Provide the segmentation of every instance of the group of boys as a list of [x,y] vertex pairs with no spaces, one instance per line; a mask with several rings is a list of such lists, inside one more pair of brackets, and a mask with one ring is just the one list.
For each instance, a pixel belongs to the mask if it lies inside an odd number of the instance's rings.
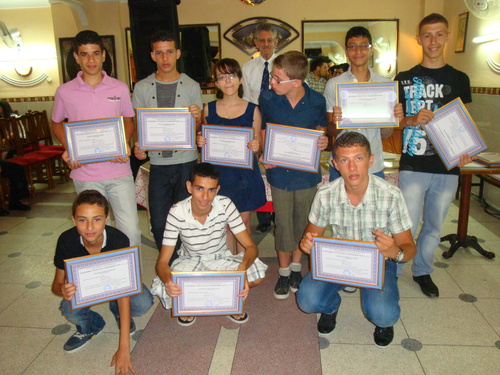
[[[443,55],[449,36],[447,20],[440,15],[432,14],[421,20],[417,40],[423,51],[422,62],[409,71],[398,74],[402,103],[395,106],[394,111],[404,129],[400,179],[400,190],[384,181],[381,138],[391,134],[383,129],[359,129],[341,134],[336,125],[342,118],[342,108],[335,106],[335,82],[365,82],[383,80],[370,69],[369,61],[373,52],[370,32],[364,28],[356,27],[348,31],[345,44],[350,66],[348,71],[327,83],[324,96],[311,89],[305,82],[309,64],[303,54],[293,51],[275,57],[276,34],[271,25],[256,32],[253,39],[264,57],[243,69],[247,97],[258,95],[264,136],[268,123],[328,131],[337,137],[332,152],[332,182],[318,189],[322,175],[265,164],[267,177],[271,187],[275,212],[275,247],[278,256],[279,274],[274,294],[277,299],[287,298],[290,290],[297,293],[298,306],[305,312],[321,314],[317,330],[325,335],[333,331],[341,300],[339,292],[346,286],[313,280],[308,272],[302,280],[301,263],[302,253],[310,253],[313,237],[323,235],[329,224],[333,229],[333,237],[373,242],[387,259],[384,290],[362,289],[361,294],[363,312],[375,326],[374,341],[380,347],[388,346],[393,338],[393,327],[400,315],[397,280],[402,265],[413,258],[413,276],[425,295],[437,297],[439,293],[430,276],[433,255],[438,243],[442,225],[458,182],[458,167],[447,172],[421,126],[433,119],[433,111],[457,97],[466,103],[471,101],[468,77],[446,64]],[[150,203],[153,232],[160,253],[156,269],[158,276],[153,289],[167,308],[170,298],[182,293],[171,280],[171,270],[241,269],[247,271],[247,282],[240,296],[246,298],[249,287],[261,283],[266,267],[257,258],[257,247],[244,227],[236,209],[228,197],[217,197],[218,177],[215,168],[208,163],[196,164],[196,152],[182,151],[148,152],[151,159]],[[128,141],[133,133],[134,108],[187,106],[199,125],[201,119],[201,96],[199,85],[177,70],[176,62],[180,54],[174,35],[164,32],[153,34],[151,58],[156,62],[158,71],[137,84],[132,102],[124,84],[106,75],[102,70],[105,54],[98,34],[86,30],[75,37],[75,57],[82,70],[74,80],[63,85],[57,90],[53,114],[53,131],[64,145],[63,119],[73,121],[123,115]],[[105,321],[93,311],[71,312],[67,307],[77,287],[66,283],[62,261],[70,257],[97,253],[140,243],[132,181],[128,156],[117,157],[115,161],[82,166],[65,155],[79,195],[73,209],[75,228],[61,235],[54,262],[57,268],[53,286],[54,293],[64,298],[61,307],[64,315],[77,326],[77,331],[65,345],[65,350],[71,351],[81,346],[102,329]],[[135,326],[131,317],[144,313],[152,304],[152,295],[146,289],[141,297],[123,298],[109,305],[120,327],[120,346],[113,360],[122,372],[131,368],[128,336]],[[227,224],[247,250],[236,256],[227,253],[224,241]],[[99,192],[109,199],[119,231],[105,225],[109,217],[107,205],[101,201]],[[424,224],[415,246],[414,239],[424,205]],[[170,266],[179,236],[181,238],[180,257]],[[317,142],[318,150],[324,150],[328,143],[324,134]],[[77,244],[79,253],[64,250],[68,243]],[[230,317],[237,323],[247,322],[248,315]],[[180,325],[191,325],[195,318],[179,318]],[[140,159],[146,158],[145,152],[135,146],[135,155]],[[473,160],[466,154],[461,159],[460,166]],[[221,230],[217,237],[213,229],[219,225]],[[190,258],[197,254],[197,263]],[[207,262],[198,261],[206,256]]]

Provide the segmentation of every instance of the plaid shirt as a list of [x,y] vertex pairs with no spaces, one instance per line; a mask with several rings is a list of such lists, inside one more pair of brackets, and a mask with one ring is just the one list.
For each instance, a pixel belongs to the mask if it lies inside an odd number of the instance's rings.
[[312,71],[307,76],[305,81],[308,84],[310,88],[322,94],[324,94],[325,89],[327,82],[326,78],[321,77],[319,81],[317,80],[316,79]]
[[319,188],[313,202],[309,216],[309,221],[314,225],[324,228],[331,223],[333,232],[332,236],[336,238],[363,241],[374,241],[375,237],[371,232],[379,228],[386,234],[391,235],[403,232],[411,228],[412,224],[402,193],[398,188],[375,176],[369,175],[369,184],[362,201],[355,207],[351,204],[346,192],[343,178],[339,178],[334,181]]

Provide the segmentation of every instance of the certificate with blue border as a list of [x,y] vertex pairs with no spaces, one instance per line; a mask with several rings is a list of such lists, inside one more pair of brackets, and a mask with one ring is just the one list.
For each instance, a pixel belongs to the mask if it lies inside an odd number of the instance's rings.
[[434,112],[434,118],[427,124],[423,124],[423,126],[445,166],[449,170],[457,166],[460,160],[460,156],[466,154],[473,156],[488,148],[480,132],[464,105],[460,98],[456,98]]
[[202,147],[201,154],[201,158],[202,162],[209,162],[216,165],[236,167],[249,169],[253,169],[253,163],[254,159],[252,150],[248,148],[248,143],[254,138],[254,129],[247,127],[221,126],[208,125],[202,125],[202,134],[206,139],[206,145]]
[[113,160],[118,156],[126,157],[127,151],[127,145],[124,128],[123,117],[116,117],[90,120],[64,123],[64,126],[68,150],[68,154],[71,159],[81,164],[100,162]]
[[76,284],[76,291],[73,298],[70,301],[70,306],[72,310],[90,306],[124,297],[142,293],[142,286],[140,268],[139,247],[136,246],[82,257],[70,259],[64,261],[66,274],[68,282]]
[[399,119],[394,116],[394,107],[398,102],[398,89],[396,81],[386,81],[388,82],[336,83],[336,105],[342,108],[342,120],[337,122],[337,129],[364,128],[386,128],[399,126]]
[[263,160],[264,164],[270,164],[286,168],[299,170],[308,172],[317,173],[319,169],[320,151],[317,145],[318,139],[323,135],[323,131],[273,124],[267,124]]
[[333,283],[358,287],[376,289],[383,290],[385,270],[385,261],[384,257],[378,250],[373,242],[356,241],[319,237],[313,237],[313,246],[311,250],[311,277],[315,280],[319,280]]
[[217,315],[236,315],[243,314],[243,298],[237,295],[244,289],[245,275],[245,271],[205,271],[203,272],[172,272],[172,281],[177,284],[182,291],[180,296],[172,298],[172,316],[194,316]]
[[196,139],[194,118],[187,108],[137,108],[138,139],[139,148],[145,150],[155,150],[159,151],[174,150],[196,150],[195,137]]

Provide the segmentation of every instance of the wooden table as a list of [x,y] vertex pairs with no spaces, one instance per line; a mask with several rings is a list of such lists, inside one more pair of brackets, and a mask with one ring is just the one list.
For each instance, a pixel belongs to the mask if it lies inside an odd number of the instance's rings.
[[451,245],[450,249],[442,254],[445,259],[451,258],[460,247],[471,247],[479,253],[489,259],[495,258],[495,253],[484,250],[479,244],[476,237],[467,235],[470,203],[472,176],[475,175],[500,174],[500,167],[487,167],[475,162],[473,162],[460,169],[461,177],[461,190],[457,233],[447,235],[441,238],[441,241],[449,241]]

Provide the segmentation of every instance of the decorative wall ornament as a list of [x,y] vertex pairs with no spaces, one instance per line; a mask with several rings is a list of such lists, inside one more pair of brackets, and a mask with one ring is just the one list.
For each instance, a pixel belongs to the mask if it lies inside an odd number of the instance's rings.
[[264,2],[266,0],[242,0],[240,1],[247,5],[251,5],[253,6],[258,5]]
[[278,19],[269,17],[253,17],[240,21],[228,29],[224,34],[225,39],[250,56],[257,52],[253,39],[253,30],[257,23],[270,23],[274,25],[278,32],[278,37],[279,41],[275,51],[276,53],[280,51],[296,39],[298,38],[299,32],[294,27],[287,23]]
[[19,87],[28,87],[36,85],[42,82],[47,79],[47,80],[50,84],[51,80],[50,77],[48,77],[46,73],[43,73],[39,76],[31,80],[19,80],[11,78],[3,74],[0,77],[0,79],[12,85]]

